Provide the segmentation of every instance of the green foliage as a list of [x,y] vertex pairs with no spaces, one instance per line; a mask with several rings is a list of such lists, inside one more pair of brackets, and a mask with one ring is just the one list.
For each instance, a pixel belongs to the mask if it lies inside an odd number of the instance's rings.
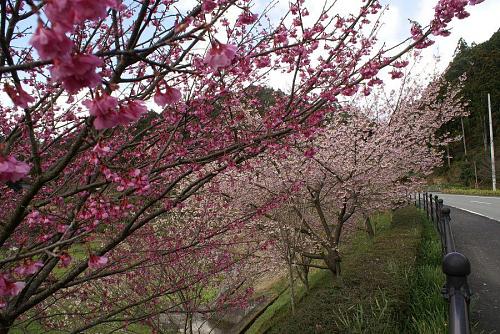
[[[488,105],[487,94],[491,96],[495,145],[500,148],[500,29],[487,41],[478,45],[468,46],[464,40],[460,40],[454,58],[445,74],[445,79],[453,85],[457,83],[460,77],[465,73],[466,77],[462,91],[463,98],[469,102],[468,112],[471,114],[463,119],[467,151],[466,157],[462,140],[451,143],[449,148],[452,159],[452,165],[460,170],[456,173],[449,173],[453,171],[445,168],[438,173],[448,176],[448,182],[458,182],[466,186],[473,186],[475,182],[475,173],[474,164],[475,162],[479,185],[487,185],[491,184],[489,153]],[[462,136],[462,127],[460,119],[448,124],[442,128],[440,132],[448,132]],[[497,162],[500,156],[497,153]]]

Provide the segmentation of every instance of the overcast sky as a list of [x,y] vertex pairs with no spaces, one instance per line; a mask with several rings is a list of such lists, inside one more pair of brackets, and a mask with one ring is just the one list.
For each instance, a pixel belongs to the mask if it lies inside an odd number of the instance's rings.
[[[489,39],[493,33],[497,31],[500,27],[500,0],[487,0],[477,6],[468,6],[471,16],[463,20],[455,20],[451,25],[451,35],[445,38],[441,37],[437,38],[434,46],[426,52],[428,60],[432,53],[441,57],[441,66],[444,67],[452,60],[453,53],[460,37],[464,38],[469,45],[473,42],[480,43]],[[383,3],[389,4],[390,8],[387,17],[393,32],[385,30],[383,32],[389,39],[394,38],[401,38],[408,34],[410,25],[408,19],[410,18],[421,23],[429,22],[432,17],[434,12],[433,7],[437,1],[435,0],[420,0],[416,1],[408,0],[383,0]]]
[[[433,46],[423,51],[421,63],[414,67],[414,71],[433,71],[436,57],[440,59],[437,65],[438,72],[444,70],[452,59],[458,41],[462,36],[470,46],[471,42],[480,43],[489,39],[491,35],[500,28],[500,0],[487,0],[477,6],[468,6],[468,10],[471,14],[468,18],[461,20],[455,19],[451,25],[451,35],[447,37],[432,37],[436,42]],[[434,7],[438,0],[381,0],[381,4],[390,6],[382,18],[384,24],[380,31],[379,40],[385,42],[389,45],[393,45],[408,37],[411,25],[409,19],[416,21],[424,25],[428,24],[434,15]],[[339,0],[336,5],[336,11],[342,13],[358,13],[362,0]],[[288,8],[290,0],[278,0],[278,4],[272,12],[271,18],[277,20]],[[311,13],[311,18],[315,17],[314,12],[319,14],[324,0],[305,0],[305,4]],[[287,81],[283,79],[282,75],[272,75],[270,85],[287,91]],[[257,13],[271,2],[268,0],[254,0]],[[394,81],[391,85],[398,85]],[[188,2],[193,0],[183,0]]]

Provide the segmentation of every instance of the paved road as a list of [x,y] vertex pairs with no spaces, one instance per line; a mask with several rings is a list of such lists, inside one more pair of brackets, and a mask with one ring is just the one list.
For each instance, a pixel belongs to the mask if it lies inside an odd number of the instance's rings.
[[465,254],[471,262],[472,273],[469,280],[473,292],[471,321],[476,325],[476,333],[493,333],[500,334],[500,198],[456,195],[438,194],[443,199],[445,204],[451,207],[451,222],[457,250]]
[[443,194],[437,193],[438,196],[444,200],[444,204],[477,214],[482,215],[494,220],[500,221],[500,197],[469,196],[463,195],[457,195]]

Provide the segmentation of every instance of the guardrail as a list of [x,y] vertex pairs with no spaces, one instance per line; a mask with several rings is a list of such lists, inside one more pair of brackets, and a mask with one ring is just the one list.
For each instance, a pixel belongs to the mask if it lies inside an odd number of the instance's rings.
[[444,298],[448,301],[449,307],[448,306],[449,317],[448,321],[450,334],[467,334],[471,333],[469,317],[469,307],[471,292],[468,285],[467,277],[471,272],[470,263],[466,256],[456,251],[451,225],[450,209],[443,206],[443,201],[437,195],[426,193],[419,193],[415,195],[415,205],[419,208],[425,210],[427,216],[434,224],[440,236],[443,256],[442,267],[443,272],[446,276],[446,282],[442,291]]

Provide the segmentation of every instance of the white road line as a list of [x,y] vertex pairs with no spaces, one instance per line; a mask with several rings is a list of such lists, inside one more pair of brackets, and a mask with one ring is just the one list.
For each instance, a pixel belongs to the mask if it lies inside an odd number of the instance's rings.
[[485,199],[494,200],[494,201],[500,199],[500,197],[496,196],[485,196],[471,195],[453,194],[435,193],[440,197],[444,197],[448,196],[452,197],[455,196],[464,197],[481,198]]
[[461,210],[474,214],[490,219],[490,220],[499,221],[498,219],[490,217],[481,213],[480,213],[470,210],[451,205],[447,204],[447,206],[455,207],[456,208],[460,210]]
[[472,200],[469,202],[473,203],[484,204],[491,205],[492,203],[483,202],[479,201],[474,201]]

